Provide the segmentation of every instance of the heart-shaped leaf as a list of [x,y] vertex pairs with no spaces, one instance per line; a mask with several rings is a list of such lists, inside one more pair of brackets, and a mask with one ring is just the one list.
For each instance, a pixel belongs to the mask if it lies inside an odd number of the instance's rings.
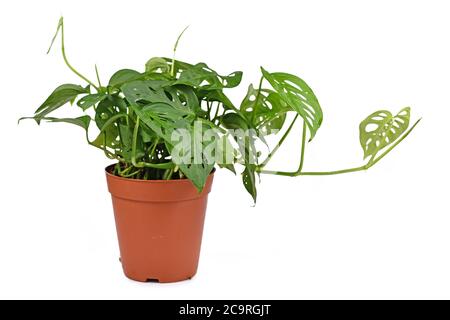
[[408,128],[410,119],[410,107],[405,107],[394,117],[391,112],[386,110],[380,110],[373,113],[360,123],[359,129],[360,133],[360,142],[364,152],[364,159],[370,156],[374,157],[379,151],[392,143],[401,136],[404,131]]
[[260,68],[264,77],[271,85],[289,107],[300,115],[304,120],[307,125],[310,132],[310,140],[313,139],[323,120],[323,114],[317,98],[311,88],[303,80],[296,76],[286,73],[269,73],[264,68]]

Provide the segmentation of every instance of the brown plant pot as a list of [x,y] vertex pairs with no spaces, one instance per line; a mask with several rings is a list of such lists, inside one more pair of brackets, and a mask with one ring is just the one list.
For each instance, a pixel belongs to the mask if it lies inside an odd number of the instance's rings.
[[210,192],[213,179],[213,173],[211,173],[202,192],[198,193],[191,181],[186,179],[180,180],[136,180],[119,177],[110,173],[112,166],[108,166],[106,170],[107,182],[112,198],[122,265],[125,274],[128,278],[143,282],[153,281],[164,282],[174,282],[192,278],[196,273],[198,265],[208,193]]

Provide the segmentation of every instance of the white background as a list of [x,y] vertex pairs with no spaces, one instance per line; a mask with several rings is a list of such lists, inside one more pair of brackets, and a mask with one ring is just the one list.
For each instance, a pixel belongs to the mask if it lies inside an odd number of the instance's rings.
[[[0,13],[1,46],[0,57],[1,102],[0,201],[0,298],[132,298],[155,299],[182,298],[327,298],[450,298],[449,122],[450,54],[450,8],[447,1],[159,1],[40,1],[4,2]],[[94,63],[98,64],[104,83],[119,68],[141,69],[151,56],[169,56],[176,36],[188,24],[190,28],[181,41],[177,58],[192,62],[204,61],[221,73],[244,70],[243,84],[231,94],[238,105],[249,83],[258,81],[260,64],[270,71],[284,71],[297,74],[309,83],[319,98],[325,115],[322,127],[306,152],[305,170],[328,170],[344,168],[363,164],[358,135],[358,123],[374,110],[387,108],[395,112],[407,105],[412,107],[412,119],[424,118],[415,131],[390,154],[369,171],[337,176],[287,178],[263,175],[256,208],[238,178],[227,172],[219,171],[210,197],[198,275],[192,280],[173,284],[137,283],[124,278],[121,269],[110,198],[107,191],[103,169],[109,162],[101,152],[86,145],[81,128],[63,124],[44,124],[39,127],[33,122],[16,123],[19,116],[30,115],[57,85],[70,82],[81,83],[64,65],[59,50],[44,55],[61,13],[65,16],[67,53],[73,65],[94,79]],[[299,132],[297,127],[272,165],[275,169],[294,169],[298,162]],[[78,114],[77,107],[66,106],[63,113],[68,116]]]

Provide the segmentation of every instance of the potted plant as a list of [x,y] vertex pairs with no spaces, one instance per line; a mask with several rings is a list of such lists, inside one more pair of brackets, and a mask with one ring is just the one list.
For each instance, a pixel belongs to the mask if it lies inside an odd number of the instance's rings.
[[[360,123],[360,140],[367,163],[359,167],[327,172],[311,172],[302,170],[306,143],[311,141],[322,124],[323,114],[317,98],[311,88],[300,78],[292,74],[277,72],[273,73],[261,68],[262,73],[258,86],[249,86],[246,94],[239,106],[232,103],[225,93],[227,89],[236,87],[241,83],[242,72],[237,71],[223,77],[203,63],[191,64],[170,58],[152,58],[146,63],[144,72],[127,69],[117,71],[106,84],[102,84],[96,68],[97,82],[93,82],[76,70],[68,61],[64,46],[64,24],[61,18],[50,48],[60,32],[62,43],[62,55],[67,66],[87,84],[64,84],[56,88],[30,118],[39,124],[43,121],[72,123],[85,130],[87,143],[103,151],[114,163],[106,168],[107,185],[112,196],[122,264],[126,276],[135,280],[169,282],[191,278],[197,270],[207,198],[211,188],[215,167],[225,168],[236,174],[237,166],[245,188],[256,202],[256,178],[263,173],[287,176],[312,175],[330,175],[365,170],[379,161],[408,136],[420,119],[410,127],[410,107],[403,108],[395,116],[386,110],[375,111]],[[282,144],[296,122],[302,122],[302,129],[299,167],[295,172],[265,170],[266,166]],[[78,118],[54,118],[51,113],[70,102],[85,113]],[[284,131],[276,145],[266,155],[261,151],[268,147],[265,137],[276,134]],[[93,125],[97,127],[98,135],[91,141],[88,131]],[[174,56],[180,36],[173,51]]]

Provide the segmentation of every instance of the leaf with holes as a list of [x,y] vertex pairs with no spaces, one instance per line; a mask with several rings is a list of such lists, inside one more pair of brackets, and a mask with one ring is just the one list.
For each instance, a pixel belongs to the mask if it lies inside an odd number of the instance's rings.
[[210,140],[217,141],[218,139],[217,133],[213,131],[209,131],[210,135],[210,139],[204,140],[203,135],[206,130],[215,129],[207,123],[196,122],[193,126],[182,128],[186,130],[179,130],[173,135],[168,144],[169,150],[172,156],[172,160],[180,169],[193,183],[200,193],[203,188],[207,179],[214,167],[214,159],[205,157],[204,151],[209,148]]
[[379,151],[389,145],[401,136],[404,131],[408,128],[410,119],[410,107],[405,107],[394,117],[391,112],[386,110],[382,110],[374,112],[361,122],[359,127],[360,135],[360,142],[364,152],[364,159],[370,156],[374,157]]
[[258,90],[251,85],[248,88],[247,94],[241,103],[240,110],[258,131],[261,135],[268,135],[272,133],[276,133],[283,128],[286,117],[286,112],[290,110],[287,105],[278,93],[272,90]]
[[[123,117],[117,117],[121,114],[117,109],[117,105],[113,99],[105,99],[98,104],[95,115],[95,120],[97,127],[102,131],[99,135],[94,141],[95,146],[102,146],[104,145],[108,147],[115,148],[116,146],[116,142],[119,137],[118,124]],[[113,118],[118,120],[113,122],[109,120]],[[106,126],[104,125],[109,124]]]
[[193,116],[196,115],[194,111],[198,106],[198,100],[193,95],[192,91],[185,87],[181,86],[177,86],[163,87],[159,81],[145,80],[147,81],[134,81],[123,85],[121,89],[127,101],[131,104],[137,106],[146,106],[153,103],[164,104],[170,106],[170,112],[178,111],[178,112]]
[[264,68],[260,68],[265,79],[270,83],[273,88],[288,105],[303,118],[310,132],[310,141],[313,139],[323,120],[323,114],[317,98],[311,88],[303,80],[296,76],[286,73],[269,73]]
[[[237,71],[227,75],[221,75],[204,63],[192,64],[170,58],[155,57],[148,60],[143,70],[122,69],[113,74],[106,86],[102,86],[96,66],[97,85],[79,72],[69,63],[65,52],[63,19],[61,18],[55,35],[52,40],[52,46],[59,33],[62,41],[61,49],[64,60],[69,69],[90,86],[86,87],[73,84],[65,84],[55,89],[32,117],[35,121],[64,122],[82,127],[86,132],[86,137],[89,143],[102,149],[107,157],[118,161],[111,173],[125,178],[149,180],[174,179],[190,179],[198,191],[202,190],[216,162],[221,167],[236,172],[235,166],[243,165],[242,181],[255,202],[257,197],[256,180],[260,173],[289,176],[337,174],[364,170],[375,164],[408,136],[418,122],[408,129],[410,113],[409,107],[394,116],[388,111],[383,110],[372,114],[360,124],[360,139],[364,152],[364,157],[373,156],[364,166],[334,171],[302,171],[306,136],[313,139],[321,125],[323,116],[319,102],[311,88],[300,78],[291,74],[279,72],[271,73],[262,68],[261,86],[256,88],[250,85],[238,109],[231,101],[225,90],[239,85],[242,79],[242,72]],[[266,166],[291,131],[293,123],[285,130],[287,112],[295,112],[295,119],[302,117],[304,124],[301,138],[300,161],[297,171],[266,170]],[[93,142],[89,141],[88,131],[92,119],[87,115],[76,118],[55,118],[51,113],[68,102],[73,103],[78,100],[77,105],[84,111],[95,113],[94,120],[101,132]],[[265,137],[281,129],[284,133],[274,148],[270,148]],[[268,155],[264,161],[258,162],[264,150],[259,151],[261,141],[268,146]],[[177,134],[184,134],[183,143],[178,143]],[[174,47],[174,55],[180,38],[179,36]],[[206,129],[214,129],[211,136]],[[178,150],[182,157],[177,159]],[[90,93],[90,87],[97,91]]]
[[198,88],[205,90],[213,90],[236,87],[241,82],[242,76],[242,72],[236,71],[232,73],[227,76],[221,76],[215,71],[211,69],[204,63],[198,63],[198,64],[185,68],[187,69],[182,70],[178,80],[174,83],[179,84],[183,84]]

